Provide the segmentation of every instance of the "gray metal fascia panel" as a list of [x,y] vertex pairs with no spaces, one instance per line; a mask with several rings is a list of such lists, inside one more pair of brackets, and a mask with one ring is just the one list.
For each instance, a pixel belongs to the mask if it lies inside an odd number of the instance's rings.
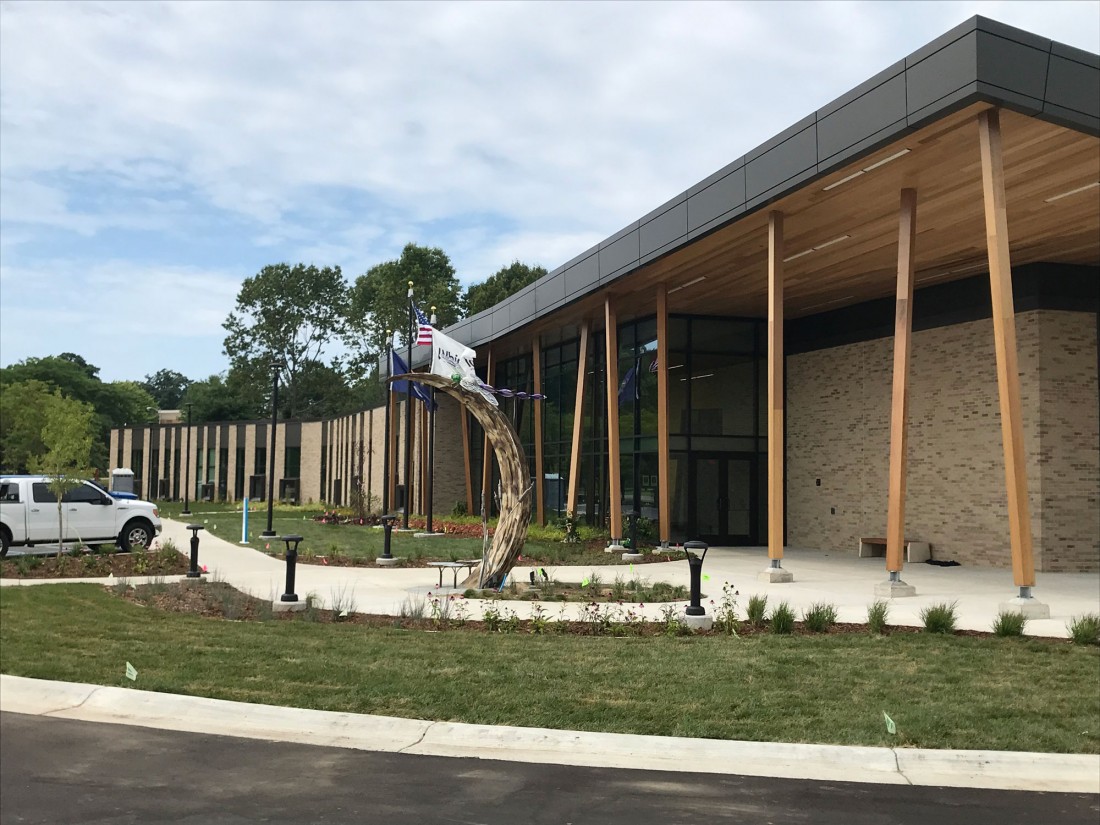
[[977,80],[977,32],[971,32],[932,54],[914,65],[907,61],[906,80],[907,112],[911,122],[914,114],[925,110],[971,83]]
[[882,86],[890,80],[904,73],[906,60],[902,59],[827,104],[816,112],[818,122]]
[[474,342],[479,342],[490,340],[493,335],[493,321],[491,313],[485,313],[475,318],[471,326],[470,339]]
[[534,319],[537,313],[537,307],[534,288],[526,288],[512,296],[512,300],[509,305],[509,319],[512,326],[520,325]]
[[1046,88],[1049,57],[1049,41],[1046,41],[1044,50],[980,30],[977,35],[977,80],[1001,88],[1016,95],[1018,99],[1031,99],[1036,112],[1040,112]]
[[907,117],[908,126],[914,130],[920,128],[925,122],[941,118],[948,114],[961,109],[973,103],[987,99],[985,96],[979,94],[977,81],[973,81],[929,105],[915,111],[911,111]]
[[565,272],[565,290],[567,298],[581,291],[587,291],[599,283],[599,261],[598,250],[594,250],[591,254],[572,265]]
[[686,202],[687,196],[687,192],[683,192],[672,198],[660,206],[654,209],[639,219],[638,224],[639,228],[649,222],[672,210],[677,206]]
[[967,35],[972,34],[977,30],[979,22],[982,18],[974,16],[929,42],[906,57],[904,61],[907,69],[916,65]]
[[636,227],[610,242],[601,246],[599,254],[599,262],[600,282],[602,283],[612,279],[622,271],[637,265],[639,254],[639,233]]
[[818,120],[817,132],[819,163],[867,139],[906,121],[906,93],[904,72],[898,72],[861,96],[849,102]]
[[1003,39],[1010,40],[1018,44],[1036,49],[1043,52],[1049,52],[1052,44],[1051,40],[1035,33],[1005,24],[993,19],[981,16],[975,16],[972,20],[975,28],[981,32],[991,34]]
[[745,169],[743,165],[729,170],[723,177],[714,180],[707,186],[687,196],[687,227],[688,234],[717,219],[722,220],[731,218],[743,211],[746,197],[745,192]]
[[535,301],[538,312],[542,312],[549,308],[557,305],[565,300],[565,272],[556,272],[545,278],[539,280],[535,285]]
[[802,184],[818,175],[818,166],[815,164],[791,178],[787,179],[771,188],[760,193],[748,201],[746,205],[746,211],[755,209],[781,197]]
[[1051,54],[1060,57],[1079,63],[1096,70],[1100,71],[1100,55],[1099,55],[1054,41],[1052,41],[1050,50]]
[[817,150],[817,122],[812,116],[800,122],[798,131],[788,130],[789,136],[748,161],[745,168],[747,202],[750,209],[755,200],[766,193],[776,191],[783,183],[802,176],[808,171],[816,173],[818,159]]
[[1100,117],[1100,65],[1091,66],[1052,53],[1050,60],[1044,110],[1049,106],[1073,110],[1094,118]]
[[688,230],[687,217],[688,213],[686,199],[644,223],[639,228],[639,243],[640,261],[644,261],[649,256],[678,241],[686,239]]

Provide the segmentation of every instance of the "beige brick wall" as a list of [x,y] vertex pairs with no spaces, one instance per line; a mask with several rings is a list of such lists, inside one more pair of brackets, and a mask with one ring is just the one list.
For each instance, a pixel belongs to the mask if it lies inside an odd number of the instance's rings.
[[439,391],[436,396],[438,403],[436,415],[436,432],[434,449],[433,510],[436,515],[449,515],[457,502],[466,502],[461,416],[461,408],[457,401]]
[[302,503],[316,503],[322,500],[320,481],[320,471],[322,448],[322,421],[303,422],[301,426],[301,438],[300,467],[301,489],[300,496]]
[[[992,322],[988,319],[914,333],[911,370],[906,518],[906,534],[932,543],[934,557],[976,566],[1006,567],[1011,565]],[[886,521],[892,338],[887,338],[791,356],[787,361],[788,544],[795,546],[853,553],[859,536],[884,535]],[[1036,565],[1039,570],[1100,570],[1100,524],[1097,516],[1100,484],[1096,362],[1096,318],[1093,314],[1045,311],[1017,315],[1022,405]]]

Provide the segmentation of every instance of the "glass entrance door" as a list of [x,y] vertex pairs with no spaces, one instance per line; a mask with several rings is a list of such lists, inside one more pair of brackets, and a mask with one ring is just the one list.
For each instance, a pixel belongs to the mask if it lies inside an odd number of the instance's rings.
[[692,499],[694,503],[691,536],[715,545],[755,545],[757,541],[757,510],[756,457],[750,454],[717,454],[695,454],[692,459]]

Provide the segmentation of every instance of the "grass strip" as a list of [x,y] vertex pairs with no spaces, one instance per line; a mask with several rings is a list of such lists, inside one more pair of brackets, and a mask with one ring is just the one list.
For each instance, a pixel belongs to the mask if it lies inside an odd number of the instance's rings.
[[[457,630],[435,633],[300,621],[230,622],[164,612],[127,603],[95,584],[0,589],[0,672],[30,677],[136,687],[140,689],[295,707],[461,722],[743,740],[1082,753],[1100,753],[1100,649],[1041,640],[904,634],[884,637],[858,635],[624,638],[511,635]],[[140,672],[136,686],[122,678],[126,660]],[[883,710],[897,723],[897,736],[885,732]]]

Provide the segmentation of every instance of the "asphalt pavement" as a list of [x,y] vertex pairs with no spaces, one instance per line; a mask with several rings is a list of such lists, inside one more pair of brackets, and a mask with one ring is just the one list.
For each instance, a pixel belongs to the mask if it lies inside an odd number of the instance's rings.
[[385,823],[391,825],[435,823],[641,825],[645,823],[818,823],[822,825],[1028,823],[1075,825],[1100,821],[1100,796],[885,785],[568,766],[371,752],[4,713],[0,718],[0,817],[2,823],[108,825],[243,825],[250,823]]

